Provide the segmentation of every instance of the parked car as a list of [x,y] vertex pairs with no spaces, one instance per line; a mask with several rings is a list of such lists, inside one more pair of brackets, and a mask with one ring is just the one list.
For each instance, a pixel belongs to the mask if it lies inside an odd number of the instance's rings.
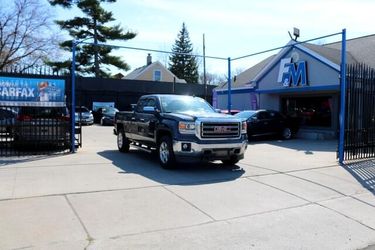
[[93,109],[92,112],[94,119],[94,123],[100,123],[100,121],[102,117],[102,110],[105,108],[100,107],[102,108]]
[[94,123],[99,123],[100,125],[101,121],[102,117],[103,117],[103,113],[108,112],[108,110],[114,109],[114,107],[104,106],[106,107],[101,107],[97,108],[94,110],[92,112],[94,119]]
[[75,108],[75,122],[78,123],[89,125],[93,124],[94,122],[94,118],[92,113],[89,109],[84,106],[80,106]]
[[103,108],[101,112],[102,114],[102,116],[100,120],[100,124],[104,126],[107,125],[114,125],[114,119],[116,112],[120,111],[119,110],[115,108],[109,107],[105,108]]
[[245,110],[247,111],[242,111],[236,114],[235,116],[246,120],[247,124],[247,133],[249,138],[253,136],[275,135],[279,135],[284,139],[291,139],[297,132],[299,128],[299,122],[295,119],[287,117],[277,111],[269,110]]
[[49,144],[56,146],[61,146],[68,147],[70,143],[70,118],[68,110],[66,107],[20,107],[17,118],[15,122],[14,133],[14,139],[17,146],[47,144]]
[[2,107],[4,108],[0,108],[0,133],[1,135],[12,136],[13,132],[13,130],[17,114],[17,113],[14,109],[10,108],[8,108]]

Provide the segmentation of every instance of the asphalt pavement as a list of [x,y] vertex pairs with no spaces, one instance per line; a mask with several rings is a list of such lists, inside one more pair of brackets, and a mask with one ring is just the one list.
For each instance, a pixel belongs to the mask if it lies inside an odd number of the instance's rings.
[[175,170],[165,170],[159,167],[156,156],[134,149],[128,154],[120,153],[116,146],[116,138],[112,132],[112,127],[93,126],[83,127],[83,147],[73,154],[46,156],[7,158],[0,158],[0,249],[331,249],[372,249],[375,242],[375,160],[370,160],[339,167],[336,157],[337,141],[292,140],[286,141],[266,139],[251,141],[244,159],[234,168],[224,166],[218,162],[210,164],[181,165]]

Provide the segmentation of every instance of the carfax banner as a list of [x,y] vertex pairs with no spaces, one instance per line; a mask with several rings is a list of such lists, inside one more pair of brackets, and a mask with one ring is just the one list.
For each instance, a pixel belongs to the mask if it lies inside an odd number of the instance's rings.
[[24,78],[6,77],[0,77],[0,106],[31,106],[50,107],[65,106],[65,80],[57,79]]

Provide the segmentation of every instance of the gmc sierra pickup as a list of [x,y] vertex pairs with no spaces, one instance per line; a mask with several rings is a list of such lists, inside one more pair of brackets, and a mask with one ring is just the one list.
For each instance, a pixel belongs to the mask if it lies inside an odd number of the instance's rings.
[[204,100],[198,97],[185,96],[179,95],[158,95],[146,95],[141,97],[132,112],[121,111],[116,113],[115,118],[115,127],[114,132],[117,136],[117,143],[119,151],[128,153],[130,144],[131,145],[147,151],[156,151],[159,159],[160,165],[165,168],[173,168],[177,162],[196,161],[206,161],[221,160],[224,164],[233,165],[243,158],[247,146],[246,121],[227,115],[218,113]]

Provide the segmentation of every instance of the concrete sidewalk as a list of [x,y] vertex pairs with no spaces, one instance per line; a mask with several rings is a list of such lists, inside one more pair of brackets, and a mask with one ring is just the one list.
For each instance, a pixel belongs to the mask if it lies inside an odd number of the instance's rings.
[[84,147],[75,154],[27,159],[0,159],[0,249],[204,249],[360,249],[375,244],[375,197],[373,191],[375,180],[375,161],[344,167],[336,165],[336,142],[299,140],[281,141],[256,141],[249,144],[245,159],[238,164],[239,169],[232,169],[215,163],[203,166],[182,166],[176,170],[168,171],[160,168],[155,156],[135,150],[126,155],[117,151],[116,140],[111,127],[90,126],[84,128]]

